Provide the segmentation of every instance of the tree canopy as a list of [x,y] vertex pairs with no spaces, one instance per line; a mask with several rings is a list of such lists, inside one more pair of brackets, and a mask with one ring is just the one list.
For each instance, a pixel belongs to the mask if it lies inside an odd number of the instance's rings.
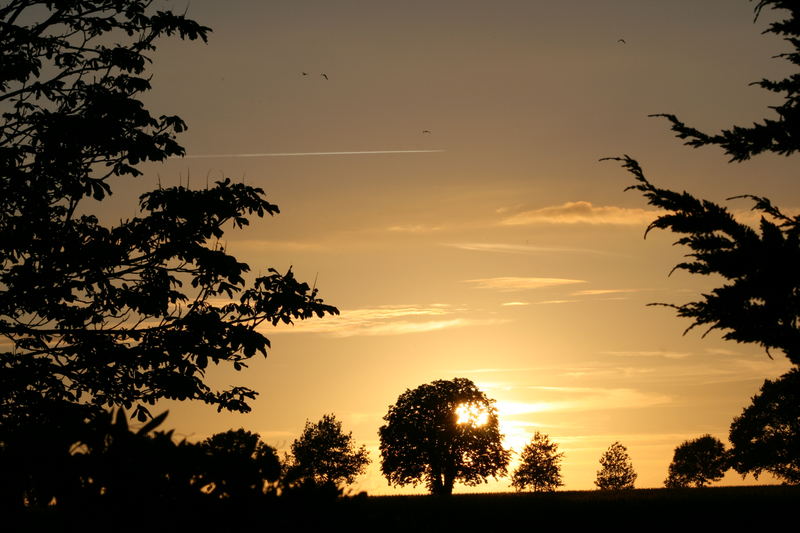
[[595,484],[600,490],[612,490],[633,489],[637,475],[634,470],[631,460],[627,452],[627,448],[619,442],[615,442],[603,453],[600,459],[601,468],[597,473]]
[[423,481],[432,494],[443,495],[451,494],[456,481],[472,486],[484,482],[488,476],[505,476],[510,453],[503,448],[496,410],[493,403],[470,379],[456,378],[451,380],[438,380],[404,392],[383,418],[386,423],[379,430],[382,472],[391,485],[415,485]]
[[331,486],[340,489],[345,485],[353,483],[358,476],[364,473],[370,461],[365,445],[357,448],[351,433],[344,433],[341,422],[332,414],[327,414],[314,424],[307,420],[302,435],[291,444],[291,455],[287,467],[286,480],[289,485],[300,484],[309,484],[317,486]]
[[556,490],[559,486],[563,486],[560,470],[564,452],[558,452],[558,443],[551,442],[548,436],[537,431],[529,444],[526,445],[521,454],[521,463],[512,475],[512,486],[520,492],[529,488],[535,492],[547,492]]
[[732,445],[731,456],[731,465],[736,471],[744,476],[751,472],[756,479],[765,470],[788,483],[800,485],[800,370],[796,367],[777,379],[765,381],[758,394],[753,397],[751,405],[745,408],[740,416],[736,417],[731,424],[729,438]]
[[686,441],[676,447],[673,458],[668,470],[668,477],[665,481],[665,486],[669,488],[676,488],[692,486],[702,487],[711,482],[721,480],[728,467],[728,459],[724,444],[718,439],[708,434],[695,439]]
[[156,189],[139,197],[140,215],[109,224],[92,213],[93,201],[103,201],[119,180],[140,175],[137,164],[185,154],[175,137],[187,127],[178,116],[152,116],[139,97],[152,87],[147,68],[159,38],[171,36],[206,41],[210,29],[171,11],[154,11],[149,0],[97,0],[65,1],[11,0],[0,8],[0,304],[2,391],[0,395],[0,421],[32,419],[61,405],[84,406],[123,405],[144,421],[149,415],[146,405],[163,398],[204,401],[221,409],[246,412],[256,392],[240,385],[214,391],[204,380],[209,364],[228,363],[239,371],[254,354],[266,354],[270,344],[258,326],[339,312],[317,298],[317,290],[295,279],[291,269],[283,273],[270,268],[265,275],[246,281],[249,268],[218,243],[225,230],[247,226],[251,218],[277,214],[279,208],[266,200],[263,190],[224,179],[197,191],[182,186]]

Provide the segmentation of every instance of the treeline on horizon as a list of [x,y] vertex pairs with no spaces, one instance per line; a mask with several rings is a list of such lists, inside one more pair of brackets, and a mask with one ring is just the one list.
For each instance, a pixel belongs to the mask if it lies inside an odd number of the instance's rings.
[[[176,441],[173,430],[158,430],[168,416],[167,411],[132,429],[124,409],[80,419],[61,411],[47,423],[0,432],[0,496],[3,509],[56,507],[70,509],[99,506],[113,508],[198,504],[225,501],[246,505],[273,503],[278,499],[330,500],[342,496],[367,497],[364,491],[355,495],[350,487],[371,461],[364,445],[358,447],[333,414],[324,415],[318,422],[306,421],[304,430],[282,457],[257,434],[241,429],[218,433],[198,442]],[[384,418],[387,423],[380,428],[381,468],[389,483],[397,486],[425,484],[433,495],[450,495],[456,482],[477,486],[489,478],[507,477],[511,450],[503,449],[495,403],[466,378],[434,381],[403,393]],[[668,488],[703,487],[722,478],[728,468],[740,468],[749,450],[727,450],[717,438],[706,435],[677,446],[664,485]],[[520,463],[511,476],[511,484],[517,491],[552,492],[562,486],[561,466],[564,455],[548,437],[538,431],[520,454]],[[601,455],[595,483],[599,490],[632,490],[637,476],[626,447],[616,441]]]

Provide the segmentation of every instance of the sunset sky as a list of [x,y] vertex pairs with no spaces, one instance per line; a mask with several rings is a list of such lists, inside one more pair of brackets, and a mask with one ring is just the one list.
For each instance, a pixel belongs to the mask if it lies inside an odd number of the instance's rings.
[[[341,315],[267,331],[274,349],[243,372],[211,370],[208,381],[220,387],[243,383],[261,392],[250,414],[226,414],[201,404],[170,404],[169,426],[192,441],[239,426],[260,433],[268,443],[284,451],[308,421],[333,412],[371,454],[373,464],[354,488],[374,494],[412,492],[412,488],[391,489],[380,474],[377,431],[388,408],[404,390],[438,379],[470,378],[496,402],[507,444],[518,453],[536,431],[544,432],[564,450],[564,489],[592,489],[600,455],[615,440],[627,446],[642,487],[661,487],[676,445],[709,432],[727,443],[728,427],[765,380],[788,371],[788,361],[778,353],[774,361],[756,346],[724,342],[718,333],[682,332],[690,324],[665,307],[646,307],[649,302],[687,303],[719,282],[670,271],[685,253],[667,232],[642,233],[656,215],[637,192],[623,192],[633,179],[617,165],[599,158],[629,154],[639,160],[653,183],[718,201],[744,192],[767,196],[789,212],[800,205],[800,188],[794,160],[766,154],[744,164],[729,164],[720,149],[691,150],[672,136],[664,119],[648,118],[648,113],[672,113],[705,131],[761,120],[781,100],[748,83],[786,75],[790,65],[772,57],[788,48],[778,38],[761,35],[773,12],[753,24],[753,3],[745,0],[411,1],[184,1],[162,2],[214,29],[207,44],[166,39],[152,56],[153,89],[144,99],[154,114],[179,114],[190,126],[180,139],[188,157],[141,167],[146,176],[113,184],[114,196],[97,207],[106,217],[134,217],[137,196],[160,183],[198,187],[224,176],[263,188],[282,213],[225,235],[228,250],[251,265],[253,275],[292,266],[300,279],[316,283],[325,302],[339,307]],[[511,490],[508,478],[470,489],[457,485],[455,490]],[[746,218],[751,204],[738,199],[727,204]],[[733,472],[722,483],[742,483]]]

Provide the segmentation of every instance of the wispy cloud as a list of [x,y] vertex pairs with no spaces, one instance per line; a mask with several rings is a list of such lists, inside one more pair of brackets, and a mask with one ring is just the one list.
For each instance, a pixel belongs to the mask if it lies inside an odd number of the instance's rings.
[[734,351],[726,349],[720,348],[705,348],[705,352],[713,355],[734,356],[738,356],[742,354],[741,353]]
[[[543,367],[485,367],[487,368],[459,369],[454,371],[455,374],[492,373],[513,373],[537,371],[541,370]],[[480,385],[484,385],[483,381]]]
[[658,357],[670,359],[684,359],[690,356],[692,354],[688,352],[662,351],[605,351],[600,353],[604,355],[610,355],[622,357],[641,357],[645,358],[652,357]]
[[544,223],[551,224],[599,224],[632,225],[650,224],[658,215],[659,211],[636,208],[627,208],[615,206],[596,206],[587,201],[575,201],[556,206],[550,206],[532,210],[523,211],[505,218],[501,221],[501,225],[527,225]]
[[581,290],[571,293],[575,296],[586,296],[605,295],[614,294],[643,292],[647,289],[587,289],[585,290]]
[[297,241],[280,241],[256,239],[245,239],[241,240],[231,240],[229,246],[239,249],[254,250],[278,250],[301,251],[320,251],[326,249],[325,245],[319,242]]
[[394,154],[404,154],[437,153],[446,151],[442,149],[433,149],[417,150],[413,149],[411,150],[377,150],[343,151],[311,152],[286,152],[252,153],[220,154],[189,154],[183,157],[187,159],[226,158],[250,158],[275,157],[323,156],[346,155],[371,155]]
[[502,306],[509,307],[527,306],[530,305],[530,302],[514,301],[510,301],[512,302],[505,302],[501,304]]
[[487,289],[492,289],[504,291],[511,291],[525,289],[534,289],[575,284],[586,283],[586,280],[581,280],[558,278],[530,277],[495,277],[493,278],[484,278],[464,280],[465,283],[470,283],[474,284],[476,288]]
[[405,233],[426,233],[438,231],[443,230],[442,226],[433,226],[422,224],[413,224],[409,225],[397,225],[388,227],[387,230],[392,232]]
[[636,409],[669,403],[673,400],[668,396],[663,394],[644,392],[638,390],[626,388],[578,388],[574,387],[564,388],[552,387],[547,389],[547,392],[566,395],[569,399],[558,399],[546,401],[525,402],[517,401],[497,401],[496,406],[499,413],[504,416],[512,416],[549,411],[587,411],[613,409]]
[[346,310],[341,310],[341,315],[306,321],[298,321],[292,326],[280,326],[271,333],[319,333],[339,337],[397,335],[428,332],[460,327],[488,325],[507,322],[496,318],[478,318],[461,316],[466,310],[440,304],[434,304],[426,306],[411,305],[397,306],[384,306]]
[[606,251],[582,248],[556,247],[539,246],[526,244],[484,243],[443,243],[443,246],[469,251],[514,254],[531,254],[554,253],[578,253],[604,255],[612,255],[612,253]]

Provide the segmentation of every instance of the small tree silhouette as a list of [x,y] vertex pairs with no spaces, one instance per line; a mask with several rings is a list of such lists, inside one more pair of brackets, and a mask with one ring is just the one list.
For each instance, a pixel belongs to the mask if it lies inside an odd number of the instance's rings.
[[669,488],[675,488],[691,486],[702,487],[710,482],[720,480],[728,468],[727,454],[723,442],[710,435],[705,435],[696,439],[683,442],[675,449],[673,459],[669,466],[668,477],[665,481],[665,486]]
[[469,485],[476,485],[485,481],[488,476],[505,476],[510,453],[502,447],[496,410],[492,401],[469,379],[455,378],[451,380],[439,380],[403,392],[384,418],[386,424],[379,429],[382,471],[391,485],[404,485],[425,482],[432,494],[450,495],[457,480]]
[[535,492],[555,491],[557,487],[563,486],[560,470],[560,463],[565,453],[557,451],[558,445],[550,441],[548,436],[537,431],[531,441],[524,449],[521,455],[522,462],[512,475],[512,486],[520,492],[529,488]]
[[356,449],[351,432],[346,434],[342,431],[342,423],[332,414],[326,414],[316,423],[306,422],[303,434],[291,444],[291,456],[287,458],[285,482],[290,486],[335,487],[340,493],[344,485],[352,484],[358,476],[364,473],[370,461],[365,445]]
[[602,467],[597,473],[595,484],[600,490],[610,490],[633,489],[635,480],[638,476],[635,472],[626,447],[618,442],[615,442],[603,453],[600,459],[600,463]]
[[205,464],[206,468],[201,478],[207,493],[220,498],[229,498],[241,500],[256,498],[270,492],[280,478],[281,464],[275,449],[264,443],[257,434],[241,429],[214,434],[200,444],[206,456]]

